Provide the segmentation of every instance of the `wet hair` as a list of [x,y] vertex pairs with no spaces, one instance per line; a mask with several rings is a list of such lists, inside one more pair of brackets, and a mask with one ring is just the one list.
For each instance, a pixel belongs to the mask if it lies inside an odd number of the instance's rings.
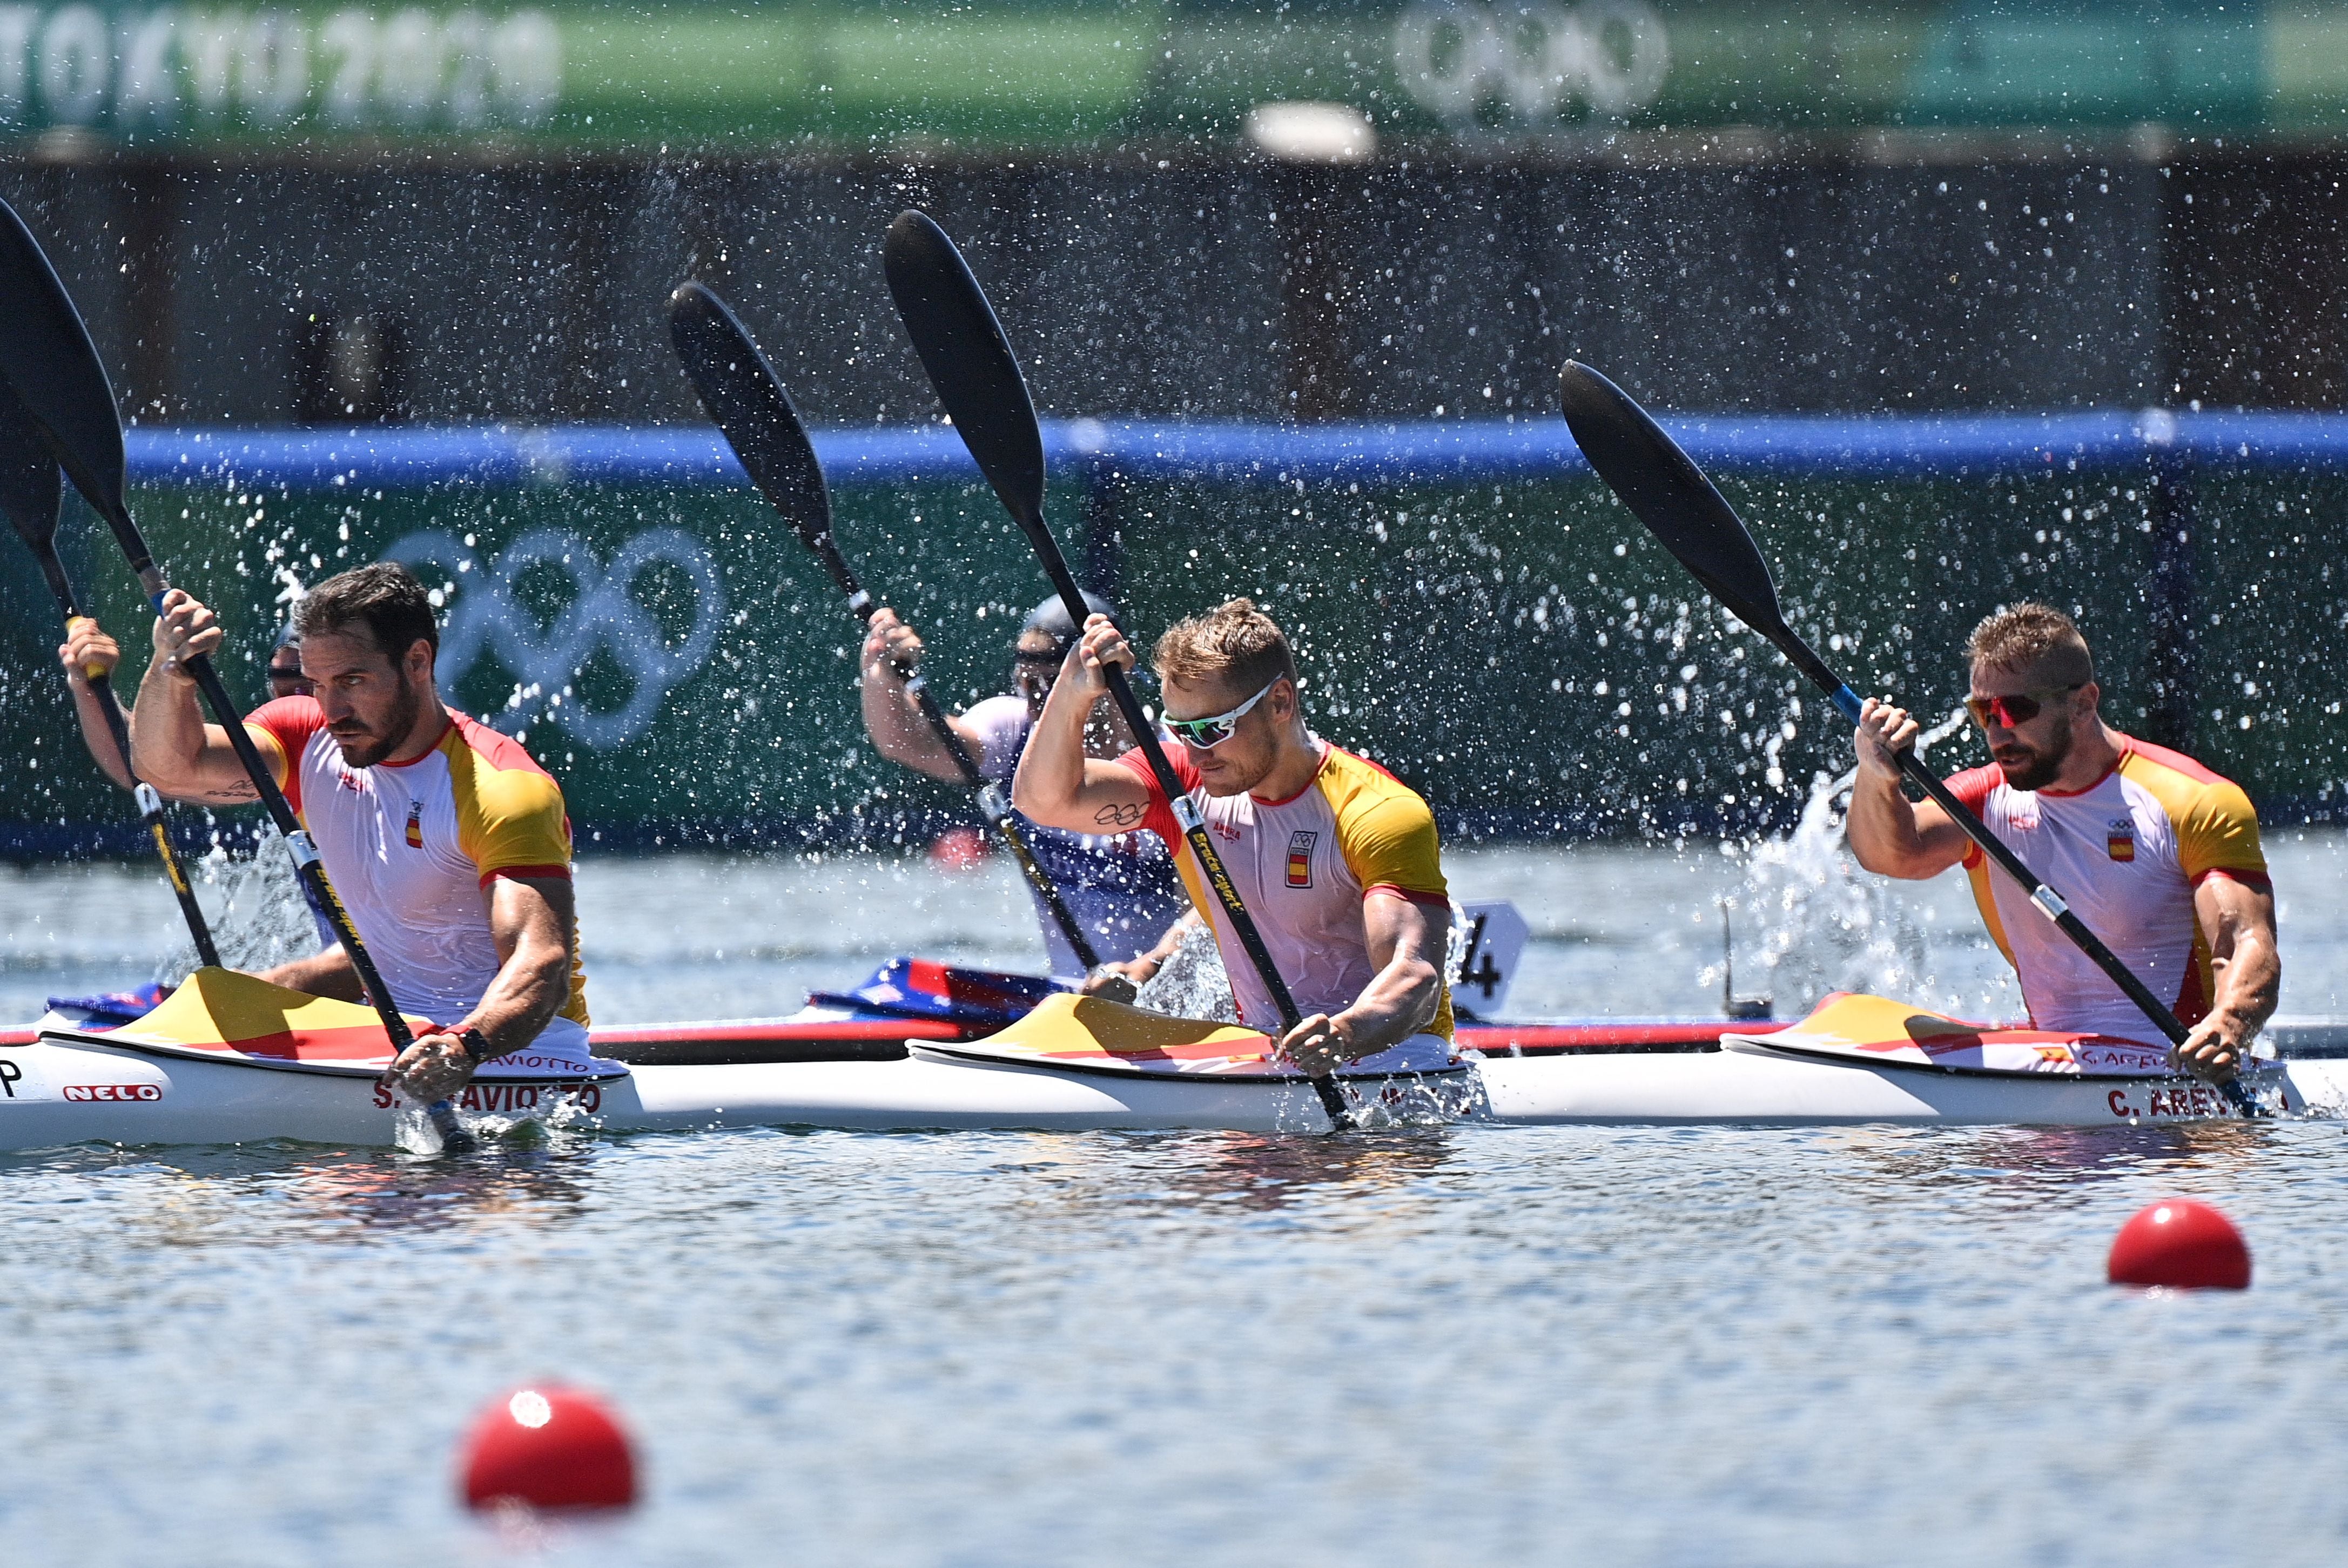
[[2085,639],[2069,615],[2044,603],[2024,603],[2000,609],[1979,623],[1967,639],[1966,651],[1970,665],[2018,672],[2039,669],[2062,685],[2084,685],[2096,679],[2092,658]]
[[[1037,632],[1049,637],[1056,645],[1050,658],[1056,661],[1064,656],[1067,649],[1077,638],[1077,626],[1069,615],[1062,599],[1056,594],[1035,607],[1022,622],[1020,635]],[[1107,614],[1113,622],[1118,618],[1115,604],[1103,596],[1086,591],[1083,595],[1088,614]]]
[[1172,625],[1157,642],[1151,664],[1163,679],[1192,685],[1219,680],[1245,696],[1265,688],[1282,676],[1295,681],[1297,672],[1290,645],[1279,626],[1248,598],[1237,598]]
[[308,591],[294,611],[294,628],[298,638],[345,633],[352,626],[364,625],[379,650],[396,665],[418,639],[428,644],[437,656],[440,634],[426,589],[407,567],[396,562],[377,562],[330,578]]

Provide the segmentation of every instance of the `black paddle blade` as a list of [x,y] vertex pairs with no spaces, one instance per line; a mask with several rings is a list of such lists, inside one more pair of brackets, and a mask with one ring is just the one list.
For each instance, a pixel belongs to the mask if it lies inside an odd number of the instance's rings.
[[48,548],[55,538],[63,495],[62,474],[46,442],[23,403],[11,387],[0,382],[0,510],[5,510],[19,536],[37,552]]
[[1777,641],[1785,624],[1771,574],[1746,529],[1725,500],[1688,456],[1631,397],[1601,373],[1569,360],[1561,372],[1562,409],[1573,438],[1600,476],[1659,540],[1700,580],[1716,599],[1763,634]]
[[145,561],[148,552],[130,525],[123,506],[125,459],[121,426],[110,386],[83,320],[32,232],[10,206],[0,201],[0,376],[14,388],[55,459],[88,500],[113,525],[135,561]]
[[987,298],[951,239],[923,212],[907,209],[890,225],[884,247],[884,273],[897,309],[926,372],[957,430],[1002,501],[1031,538],[1042,525],[1045,463],[1035,412],[1014,355]]
[[823,474],[804,426],[782,382],[738,318],[713,290],[690,281],[674,292],[667,310],[675,350],[704,406],[762,494],[818,556],[846,593],[854,597],[860,591],[833,539],[831,511]]

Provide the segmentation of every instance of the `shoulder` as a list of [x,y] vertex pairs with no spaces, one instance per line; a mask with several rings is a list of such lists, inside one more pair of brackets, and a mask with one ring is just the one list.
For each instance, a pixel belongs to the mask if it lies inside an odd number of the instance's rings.
[[1993,764],[1962,771],[1945,779],[1944,784],[1950,792],[1977,814],[2003,782],[2002,771]]
[[325,727],[323,710],[313,696],[300,696],[276,698],[250,712],[243,720],[247,728],[276,744],[287,758],[297,756],[311,738]]
[[2246,792],[2240,785],[2180,752],[2122,736],[2123,756],[2118,769],[2122,778],[2149,791],[2179,826],[2195,818],[2239,819],[2255,826],[2257,813]]
[[438,748],[448,761],[453,784],[473,795],[485,813],[503,816],[551,810],[559,817],[563,810],[560,785],[520,742],[452,709],[451,727]]
[[[1187,793],[1200,788],[1201,777],[1189,761],[1187,755],[1178,745],[1168,745],[1161,741],[1161,748],[1180,789]],[[1138,777],[1156,796],[1159,794],[1156,775],[1146,754],[1139,746],[1128,749],[1116,759],[1117,763]]]
[[1422,825],[1432,831],[1435,820],[1425,799],[1377,763],[1333,745],[1329,748],[1316,783],[1329,800],[1341,825],[1350,821],[1373,821],[1396,828]]
[[983,699],[971,706],[959,716],[962,722],[973,727],[989,739],[1017,735],[1028,726],[1029,715],[1026,702],[1019,696],[1006,694]]

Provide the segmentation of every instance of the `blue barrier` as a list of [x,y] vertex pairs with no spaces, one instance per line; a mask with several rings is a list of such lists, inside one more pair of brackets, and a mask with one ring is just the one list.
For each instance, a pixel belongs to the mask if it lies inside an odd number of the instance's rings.
[[[1885,479],[2073,469],[2107,469],[2162,460],[2269,469],[2348,465],[2348,415],[2149,410],[1947,416],[1679,415],[1662,420],[1703,467],[1722,473]],[[130,475],[142,481],[252,484],[296,490],[460,484],[503,486],[579,482],[739,486],[747,479],[714,430],[702,427],[383,428],[343,431],[137,428],[127,433]],[[1043,432],[1048,464],[1061,475],[1185,482],[1432,485],[1586,477],[1590,470],[1560,418],[1279,426],[1220,422],[1161,423],[1081,418],[1046,421]],[[819,430],[813,440],[832,483],[841,487],[976,480],[976,469],[951,428],[934,426]]]

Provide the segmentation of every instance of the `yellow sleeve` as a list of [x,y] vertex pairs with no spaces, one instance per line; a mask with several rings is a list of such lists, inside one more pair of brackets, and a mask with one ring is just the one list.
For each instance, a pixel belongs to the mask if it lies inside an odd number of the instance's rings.
[[452,769],[461,849],[478,868],[483,886],[499,876],[568,878],[572,855],[571,830],[559,785],[548,774],[534,769],[497,769],[478,763],[472,769]]
[[2178,829],[2180,866],[2189,883],[2196,885],[2209,873],[2223,872],[2261,887],[2268,882],[2268,868],[2262,853],[2255,810],[2245,792],[2236,784],[2223,780],[2203,786]]
[[1347,865],[1365,894],[1381,887],[1408,897],[1447,902],[1447,886],[1441,864],[1438,834],[1431,811],[1416,794],[1396,785],[1392,790],[1358,792],[1337,820],[1337,837]]

